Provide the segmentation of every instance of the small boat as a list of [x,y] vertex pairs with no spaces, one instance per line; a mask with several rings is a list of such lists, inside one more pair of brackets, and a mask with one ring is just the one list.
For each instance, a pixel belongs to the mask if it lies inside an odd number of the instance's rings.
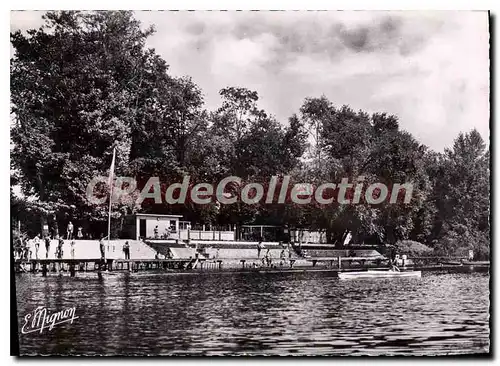
[[369,271],[347,272],[339,272],[337,276],[341,279],[347,279],[370,278],[389,278],[410,277],[416,277],[421,278],[421,271],[405,271],[383,270],[367,270]]

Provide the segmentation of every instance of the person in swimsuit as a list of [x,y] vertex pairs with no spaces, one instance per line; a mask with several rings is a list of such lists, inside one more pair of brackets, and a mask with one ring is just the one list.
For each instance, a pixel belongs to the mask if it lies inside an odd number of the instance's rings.
[[46,257],[47,259],[49,254],[50,248],[50,243],[51,241],[49,236],[47,235],[45,238]]
[[105,246],[104,241],[107,237],[108,236],[104,237],[101,234],[101,237],[99,241],[99,245],[100,249],[101,257],[103,260],[105,257]]
[[63,248],[64,242],[62,238],[63,237],[59,238],[57,252],[58,255],[56,256],[60,259],[62,259],[63,255]]
[[38,256],[40,244],[40,239],[38,233],[33,240],[34,241],[35,251],[35,258],[38,259]]

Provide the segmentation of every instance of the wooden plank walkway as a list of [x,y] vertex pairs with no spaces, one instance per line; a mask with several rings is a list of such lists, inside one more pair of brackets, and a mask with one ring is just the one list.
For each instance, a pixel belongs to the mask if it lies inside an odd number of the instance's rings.
[[[40,272],[45,275],[49,272],[57,272],[66,271],[70,272],[71,276],[74,276],[76,272],[101,271],[107,270],[108,271],[123,270],[134,271],[155,269],[162,270],[172,269],[180,270],[197,268],[198,264],[202,269],[206,258],[170,259],[104,259],[100,258],[82,259],[39,259],[23,260],[17,259],[15,262],[15,271],[18,273],[25,273],[29,272],[33,273]],[[221,267],[221,263],[217,266]]]

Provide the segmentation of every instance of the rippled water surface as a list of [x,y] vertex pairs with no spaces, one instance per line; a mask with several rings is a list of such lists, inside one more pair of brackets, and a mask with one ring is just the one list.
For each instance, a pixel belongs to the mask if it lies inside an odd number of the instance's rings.
[[75,306],[77,318],[73,324],[62,324],[41,333],[19,334],[20,354],[134,354],[167,355],[187,354],[196,355],[380,355],[412,354],[417,355],[483,353],[489,351],[489,278],[487,274],[423,273],[421,279],[350,280],[341,281],[332,274],[324,273],[302,273],[178,274],[118,273],[107,274],[99,281],[96,274],[78,274],[77,278],[22,275],[15,277],[20,330],[24,322],[22,317],[39,306],[45,306],[52,312]]

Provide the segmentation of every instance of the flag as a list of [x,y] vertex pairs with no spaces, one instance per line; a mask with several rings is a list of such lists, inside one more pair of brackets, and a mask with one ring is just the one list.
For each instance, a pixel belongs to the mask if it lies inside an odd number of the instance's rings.
[[115,160],[116,146],[113,150],[113,155],[111,164],[110,169],[108,184],[111,193],[111,191],[113,182],[115,165]]

